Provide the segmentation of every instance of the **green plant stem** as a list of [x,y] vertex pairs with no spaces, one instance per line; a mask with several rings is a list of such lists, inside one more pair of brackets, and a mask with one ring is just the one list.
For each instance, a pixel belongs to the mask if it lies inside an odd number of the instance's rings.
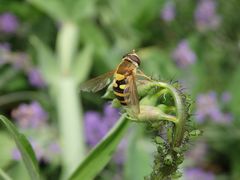
[[59,60],[60,66],[60,75],[58,83],[56,88],[57,94],[57,103],[59,122],[60,132],[62,147],[63,174],[63,178],[66,178],[77,166],[82,160],[84,156],[85,152],[84,133],[83,129],[82,110],[81,104],[79,100],[79,94],[77,90],[77,81],[72,72],[71,66],[76,55],[77,48],[78,44],[79,32],[77,24],[73,22],[63,22],[57,38],[57,55]]
[[84,157],[85,152],[84,133],[82,118],[82,108],[80,103],[78,94],[77,89],[77,83],[71,78],[62,78],[58,89],[57,100],[58,114],[59,118],[60,132],[62,147],[62,156],[64,171],[64,177],[68,176],[77,166],[81,162]]
[[158,82],[160,86],[164,87],[168,89],[169,89],[169,93],[173,96],[175,102],[176,110],[176,115],[178,120],[179,121],[175,122],[175,130],[173,140],[173,146],[179,147],[178,146],[181,144],[183,136],[185,121],[185,111],[181,96],[180,95],[176,88],[166,83],[160,82]]
[[76,55],[76,53],[78,45],[79,31],[78,27],[75,23],[71,22],[64,22],[62,25],[57,38],[57,51],[58,57],[60,61],[60,69],[61,73],[65,75],[70,73],[71,67],[72,62]]
[[[176,117],[178,118],[173,118],[173,116],[166,115],[165,113],[160,113],[160,111],[158,112],[159,116],[156,120],[159,120],[160,117],[161,120],[161,116],[165,119],[171,121],[175,123],[175,128],[173,140],[173,145],[174,147],[178,147],[181,144],[183,136],[185,121],[185,111],[181,96],[177,89],[171,85],[167,83],[163,82],[157,82],[153,81],[143,86],[141,93],[142,94],[143,94],[149,91],[149,89],[158,87],[168,89],[166,90],[161,90],[158,94],[158,96],[161,95],[166,92],[171,94],[171,95],[174,99],[175,104],[176,108]],[[142,119],[146,118],[147,117],[143,117]]]
[[6,180],[11,180],[13,179],[9,176],[0,168],[0,175],[1,179]]

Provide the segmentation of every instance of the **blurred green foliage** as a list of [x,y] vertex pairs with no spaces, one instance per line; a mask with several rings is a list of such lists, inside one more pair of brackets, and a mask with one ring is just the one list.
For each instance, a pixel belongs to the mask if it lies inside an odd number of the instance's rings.
[[[14,34],[1,32],[0,37],[1,44],[7,42],[11,45],[10,57],[15,57],[15,53],[23,52],[28,55],[31,66],[39,68],[46,84],[44,88],[35,87],[29,83],[28,76],[24,68],[16,68],[10,63],[2,64],[0,68],[0,113],[10,117],[12,112],[20,103],[38,100],[49,114],[49,124],[54,127],[56,132],[47,131],[49,137],[59,131],[58,127],[59,117],[56,102],[58,97],[56,84],[62,76],[60,61],[62,50],[69,46],[71,58],[69,74],[77,85],[85,80],[115,68],[119,63],[122,56],[135,48],[142,59],[141,69],[148,75],[165,81],[180,80],[196,102],[193,107],[193,111],[198,108],[197,101],[199,95],[215,91],[218,100],[217,106],[223,111],[232,115],[232,121],[226,124],[215,122],[209,117],[198,126],[205,132],[201,139],[210,147],[207,153],[208,160],[203,164],[191,164],[191,166],[200,167],[215,174],[220,177],[239,179],[240,175],[239,155],[240,147],[239,148],[240,110],[239,106],[240,100],[239,86],[240,76],[239,49],[240,33],[239,8],[240,4],[239,0],[216,1],[216,12],[220,18],[220,23],[218,27],[202,31],[197,28],[195,14],[199,1],[183,0],[174,0],[170,1],[175,5],[175,15],[172,21],[165,21],[161,16],[167,1],[161,0],[134,0],[130,1],[124,0],[49,0],[10,0],[0,0],[0,14],[7,12],[14,14],[19,22],[19,26]],[[144,132],[139,133],[137,128],[133,128],[133,136],[129,141],[130,145],[135,143],[143,149],[136,149],[132,146],[128,146],[128,155],[133,153],[137,162],[131,161],[131,156],[126,160],[125,179],[133,179],[134,174],[138,174],[139,169],[150,167],[150,163],[139,168],[134,165],[149,161],[150,154],[153,150],[149,146],[148,142],[142,137],[148,133]],[[25,179],[26,173],[18,161],[12,160],[11,151],[14,147],[5,130],[1,127],[0,140],[0,168],[5,170],[12,178],[21,177]],[[173,57],[174,52],[182,40],[187,40],[189,47],[196,56],[196,60],[186,67],[180,67]],[[94,94],[82,93],[83,113],[90,109],[100,111],[104,102],[101,98],[101,93]],[[59,177],[61,172],[60,163],[57,161],[53,163],[40,162],[40,168],[46,178]],[[60,33],[63,27],[69,23],[75,25],[76,36],[68,35],[74,42],[59,45],[61,40]],[[107,171],[113,171],[110,164],[98,178],[106,179],[113,175]],[[221,96],[226,91],[232,97],[226,105],[220,100]],[[76,101],[81,105],[80,98],[76,94]]]

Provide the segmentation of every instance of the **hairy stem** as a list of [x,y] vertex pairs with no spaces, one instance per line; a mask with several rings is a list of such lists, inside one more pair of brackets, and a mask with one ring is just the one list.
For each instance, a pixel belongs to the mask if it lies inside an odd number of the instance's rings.
[[[158,87],[161,89],[157,94],[157,96],[163,95],[166,93],[168,93],[173,97],[176,109],[176,118],[173,117],[175,116],[168,115],[163,112],[158,112],[159,117],[157,119],[157,114],[155,113],[153,117],[156,117],[156,120],[167,120],[174,122],[175,126],[175,128],[173,140],[173,146],[176,147],[180,146],[180,145],[182,141],[184,129],[186,115],[185,114],[185,109],[184,104],[183,104],[181,95],[177,89],[171,85],[167,83],[163,82],[158,82],[152,81],[152,82],[145,84],[140,93],[143,94],[149,91],[150,89]],[[145,118],[150,119],[144,116],[143,118],[140,115],[140,119],[144,119]]]
[[164,87],[170,90],[169,93],[173,96],[177,112],[176,111],[176,115],[178,120],[175,124],[175,129],[173,142],[173,146],[177,146],[176,147],[180,146],[180,145],[182,141],[184,129],[185,121],[185,108],[183,104],[181,96],[178,91],[177,89],[170,85],[166,83],[160,82],[159,81],[160,86]]

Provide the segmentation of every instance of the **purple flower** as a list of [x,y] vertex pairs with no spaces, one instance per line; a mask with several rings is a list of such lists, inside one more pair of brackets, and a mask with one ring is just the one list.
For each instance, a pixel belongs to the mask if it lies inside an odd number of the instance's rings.
[[30,84],[36,87],[41,88],[42,88],[46,85],[39,70],[35,68],[31,68],[33,69],[30,69],[28,73],[28,77]]
[[17,108],[12,111],[12,117],[16,120],[18,125],[22,128],[37,128],[45,124],[47,119],[48,119],[48,115],[47,114],[38,102],[33,102],[30,104],[22,104]]
[[204,31],[210,29],[215,29],[219,26],[220,22],[220,18],[216,13],[216,2],[213,0],[200,0],[197,6],[197,8],[195,12],[195,18],[197,27],[200,31]]
[[201,141],[197,143],[191,150],[187,152],[187,158],[194,162],[195,163],[199,164],[200,163],[204,161],[205,159],[208,148],[207,144],[205,142]]
[[191,169],[186,169],[184,173],[184,179],[187,180],[214,180],[215,178],[214,174],[210,172],[206,172],[199,168],[189,168]]
[[15,33],[18,27],[19,27],[19,23],[17,17],[14,15],[8,12],[1,14],[0,17],[0,31],[4,32],[5,33]]
[[172,3],[174,2],[166,2],[164,6],[162,11],[161,12],[161,18],[166,22],[170,22],[174,20],[175,18],[175,4]]
[[184,40],[180,42],[175,50],[174,50],[173,54],[173,58],[177,64],[178,66],[183,67],[183,68],[188,66],[189,65],[193,64],[196,60],[196,56],[194,52],[190,49],[188,42],[185,40]]
[[22,69],[27,68],[27,65],[29,61],[29,57],[26,53],[22,52],[17,52],[19,53],[15,53],[12,55],[11,62],[12,66],[17,69]]
[[[60,151],[60,147],[58,143],[54,142],[49,145],[47,146],[49,147],[44,148],[44,146],[37,141],[31,139],[30,141],[29,141],[36,155],[37,160],[39,161],[44,160],[42,161],[48,162],[50,161],[58,155],[59,155]],[[16,148],[15,147],[12,151],[12,156],[13,160],[19,160],[21,159],[21,155],[20,151]]]
[[221,100],[225,103],[229,102],[231,99],[232,98],[230,93],[228,92],[223,92],[223,94],[221,96]]
[[113,155],[113,159],[116,163],[120,165],[124,163],[125,157],[125,152],[128,141],[125,139],[123,139],[118,146],[118,149],[116,154],[115,155],[114,157]]
[[10,44],[5,42],[6,43],[0,43],[0,52],[3,51],[8,51],[8,53],[11,49],[11,48]]
[[[45,154],[44,151],[43,147],[41,147],[41,145],[35,141],[31,140],[30,141],[31,145],[36,155],[37,160],[39,161],[45,159],[44,154]],[[12,151],[12,158],[15,160],[19,160],[21,159],[21,155],[20,151],[16,148],[15,147]]]
[[[85,131],[87,144],[91,147],[95,146],[107,133],[114,125],[117,121],[119,117],[119,113],[116,109],[112,108],[110,104],[105,104],[103,114],[93,111],[89,111],[85,113],[85,118],[84,116],[85,124]],[[119,144],[118,149],[118,150],[113,158],[116,163],[118,164],[122,164],[124,160],[124,153],[127,141],[123,139],[121,143]]]
[[109,105],[105,105],[104,108],[104,112],[102,116],[100,113],[94,111],[90,111],[86,112],[84,117],[85,123],[85,130],[86,134],[87,142],[90,146],[95,146],[107,133],[113,126],[115,124],[119,117],[119,114],[117,110],[113,108]]
[[232,120],[232,116],[229,114],[223,113],[218,105],[217,96],[215,92],[209,92],[211,93],[203,94],[202,94],[197,97],[196,108],[197,119],[200,123],[204,121],[206,118],[210,118],[214,121],[220,123],[228,123]]
[[60,153],[61,151],[61,149],[58,143],[54,142],[50,144],[48,148],[48,151],[53,154]]

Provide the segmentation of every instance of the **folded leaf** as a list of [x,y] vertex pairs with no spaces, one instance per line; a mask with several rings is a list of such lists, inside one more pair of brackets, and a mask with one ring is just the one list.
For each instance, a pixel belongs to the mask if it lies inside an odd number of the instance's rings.
[[94,179],[95,176],[99,174],[99,173],[109,161],[111,158],[118,145],[125,133],[128,127],[129,122],[124,113],[117,123],[106,136],[89,154],[83,162],[72,175],[69,180],[80,180],[78,179],[90,180]]
[[29,175],[32,180],[40,180],[40,177],[38,163],[34,152],[29,142],[23,134],[19,133],[14,125],[5,117],[1,115],[0,116],[0,121],[6,128],[13,138],[20,152],[25,165],[27,169]]

